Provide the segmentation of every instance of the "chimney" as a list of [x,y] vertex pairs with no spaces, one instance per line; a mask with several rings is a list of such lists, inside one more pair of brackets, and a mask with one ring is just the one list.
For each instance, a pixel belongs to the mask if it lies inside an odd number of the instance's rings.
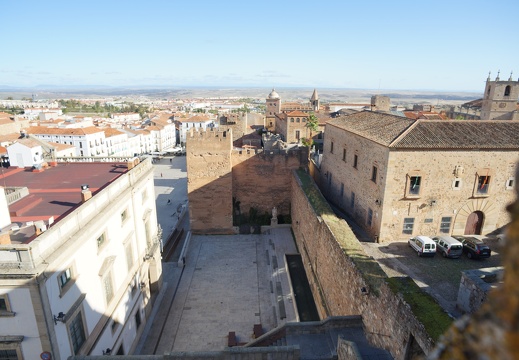
[[92,194],[89,188],[89,186],[88,184],[84,184],[82,185],[81,186],[81,197],[82,203],[86,202],[88,200],[92,197]]

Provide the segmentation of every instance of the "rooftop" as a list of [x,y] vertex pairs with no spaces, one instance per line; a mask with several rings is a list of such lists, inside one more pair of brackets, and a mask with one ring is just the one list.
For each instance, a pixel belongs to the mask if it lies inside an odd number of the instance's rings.
[[[88,184],[93,196],[123,174],[128,172],[127,163],[104,163],[60,163],[55,167],[51,167],[42,172],[34,172],[26,168],[20,168],[10,167],[2,170],[0,177],[0,184],[6,188],[24,186],[28,188],[29,195],[9,205],[9,211],[11,215],[11,222],[21,227],[27,222],[41,220],[48,221],[52,216],[56,222],[82,203],[81,194],[81,185]],[[31,242],[32,238],[26,238],[23,243]]]

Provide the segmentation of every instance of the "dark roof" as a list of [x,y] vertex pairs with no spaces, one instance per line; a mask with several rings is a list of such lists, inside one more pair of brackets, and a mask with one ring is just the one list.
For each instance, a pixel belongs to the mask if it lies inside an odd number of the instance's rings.
[[350,115],[342,116],[329,121],[326,123],[356,134],[386,146],[388,146],[415,121],[403,117],[376,112],[368,111],[363,111],[361,112],[357,112]]
[[389,147],[396,148],[450,149],[500,149],[519,150],[519,121],[487,120],[418,120],[409,129],[405,134],[393,142]]
[[9,206],[12,222],[23,222],[41,220],[47,220],[52,215],[56,221],[81,204],[81,184],[88,184],[93,195],[122,175],[128,172],[127,163],[94,163],[60,163],[55,167],[50,167],[42,172],[34,172],[29,168],[19,168],[11,167],[2,170],[1,183],[7,187],[26,186],[29,190],[29,195],[14,203]]
[[497,120],[414,120],[379,112],[364,111],[330,120],[327,124],[343,129],[393,149],[496,149],[519,150],[519,121]]

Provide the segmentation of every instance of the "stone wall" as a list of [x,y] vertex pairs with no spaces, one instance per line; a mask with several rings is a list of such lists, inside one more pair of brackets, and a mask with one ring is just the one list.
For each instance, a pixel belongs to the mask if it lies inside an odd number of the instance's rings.
[[232,222],[232,185],[231,164],[232,132],[206,131],[208,132],[192,132],[187,135],[186,149],[188,181],[188,194],[191,229],[194,234],[228,234],[233,233]]
[[270,215],[274,206],[278,209],[278,215],[289,215],[290,211],[292,170],[302,167],[306,167],[308,155],[306,147],[291,151],[280,150],[272,150],[268,151],[254,150],[240,151],[232,149],[232,131],[207,131],[188,134],[186,150],[188,181],[188,193],[191,227],[193,234],[226,234],[233,233],[233,198],[240,203],[240,213],[248,215],[251,208],[258,210],[258,216],[267,211]]
[[[309,202],[302,188],[298,176],[293,176],[292,181],[292,224],[296,242],[302,257],[306,272],[321,318],[333,316],[362,315],[367,337],[374,345],[388,350],[397,359],[403,359],[409,344],[415,341],[426,354],[430,352],[434,343],[425,330],[424,326],[416,319],[409,306],[400,295],[394,293],[383,280],[378,290],[371,288],[359,268],[346,253],[341,243],[340,236],[355,237],[345,222],[342,228],[345,233],[336,237],[328,225],[326,217],[334,215],[318,216]],[[365,261],[373,261],[364,255]],[[361,259],[363,254],[357,254]]]
[[472,313],[479,309],[483,302],[486,300],[488,292],[502,283],[504,269],[501,267],[493,267],[491,268],[487,268],[462,271],[462,275],[456,305],[458,309],[465,313]]
[[240,202],[240,209],[242,213],[248,214],[250,208],[255,208],[261,213],[266,212],[271,213],[273,207],[276,207],[280,215],[290,215],[291,189],[291,183],[292,171],[301,167],[305,167],[307,162],[307,154],[306,149],[291,151],[232,151],[232,179],[233,197]]

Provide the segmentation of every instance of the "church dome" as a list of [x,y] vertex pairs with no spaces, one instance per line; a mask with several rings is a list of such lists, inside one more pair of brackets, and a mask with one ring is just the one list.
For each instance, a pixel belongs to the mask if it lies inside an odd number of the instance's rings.
[[274,90],[276,89],[272,89],[271,93],[268,95],[268,99],[278,99],[280,98],[279,94]]

